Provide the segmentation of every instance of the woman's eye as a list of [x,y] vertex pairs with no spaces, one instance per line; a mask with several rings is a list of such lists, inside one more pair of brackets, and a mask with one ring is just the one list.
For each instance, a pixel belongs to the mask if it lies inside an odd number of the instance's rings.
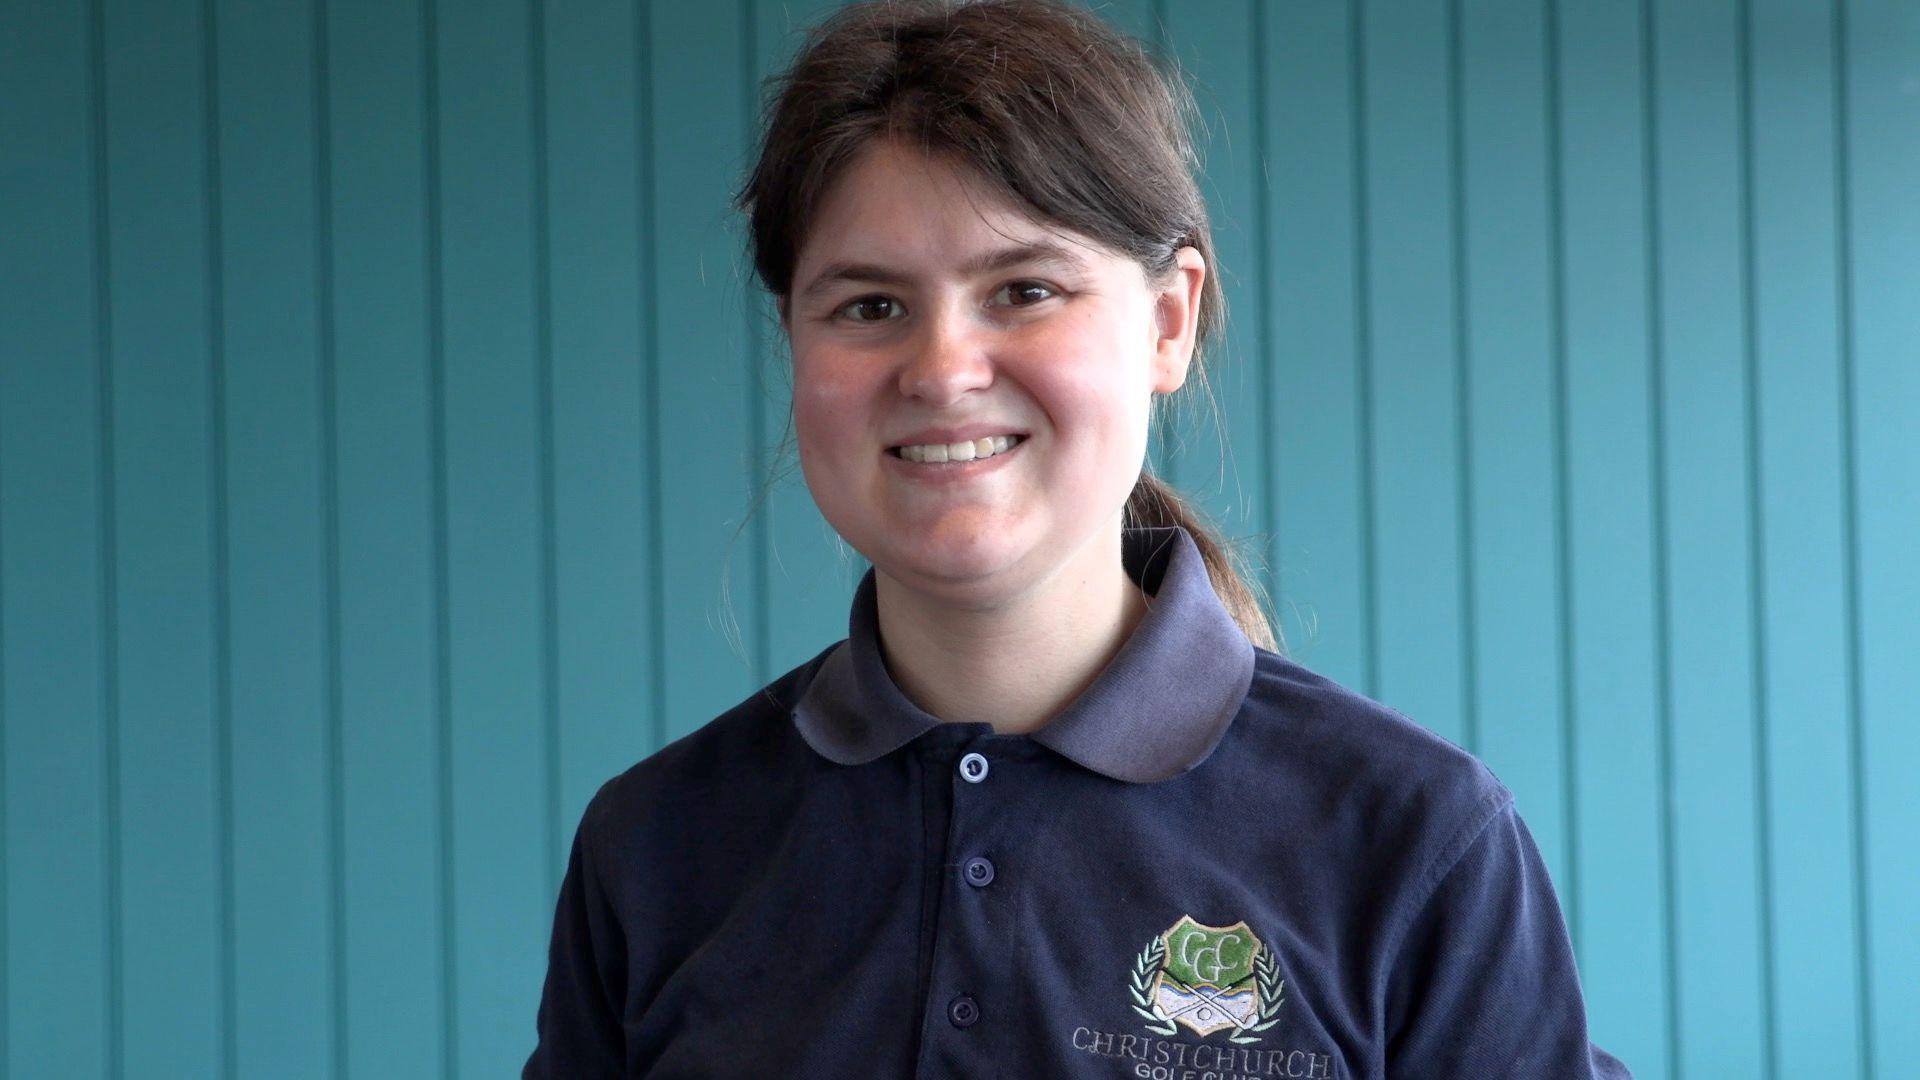
[[1008,296],[1013,306],[1031,306],[1053,296],[1055,292],[1048,286],[1037,282],[1021,281],[1009,283],[1000,291]]
[[898,303],[890,298],[882,296],[871,296],[857,299],[843,306],[839,311],[855,322],[873,322],[888,321],[899,308]]
[[[876,323],[895,320],[903,315],[903,308],[897,300],[882,294],[856,298],[837,309],[835,315],[856,323]],[[1007,306],[1020,307],[1033,306],[1056,295],[1056,291],[1050,286],[1035,281],[1015,281],[1003,286],[994,294],[996,301],[1005,296]]]

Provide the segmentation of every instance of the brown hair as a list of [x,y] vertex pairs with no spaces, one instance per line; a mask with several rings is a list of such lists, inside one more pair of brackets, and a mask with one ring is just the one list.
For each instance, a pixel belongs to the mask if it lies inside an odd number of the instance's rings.
[[[1209,266],[1199,306],[1193,371],[1210,400],[1203,360],[1225,321],[1224,302],[1187,119],[1194,111],[1190,93],[1177,73],[1164,73],[1142,46],[1089,12],[1054,0],[870,0],[841,8],[812,29],[792,66],[768,81],[763,132],[755,164],[734,202],[749,215],[752,258],[762,285],[785,306],[807,225],[827,188],[860,148],[876,138],[897,139],[965,166],[1014,204],[1028,207],[1040,219],[1079,232],[1140,263],[1150,281],[1164,282],[1176,272],[1176,251],[1195,247]],[[1145,469],[1127,500],[1123,519],[1128,526],[1181,526],[1191,534],[1224,605],[1254,644],[1277,651],[1276,634],[1234,556],[1194,506]]]

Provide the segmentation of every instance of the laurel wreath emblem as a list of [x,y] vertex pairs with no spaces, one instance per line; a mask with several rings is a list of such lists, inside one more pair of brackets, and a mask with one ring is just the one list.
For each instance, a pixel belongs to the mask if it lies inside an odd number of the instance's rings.
[[[1138,954],[1131,974],[1130,989],[1134,1011],[1150,1022],[1144,1026],[1157,1034],[1172,1035],[1177,1031],[1174,1023],[1150,997],[1153,978],[1165,956],[1165,942],[1156,937]],[[1251,1044],[1260,1041],[1247,1033],[1265,1031],[1277,1022],[1277,1014],[1283,1002],[1284,979],[1279,979],[1271,945],[1263,941],[1261,950],[1255,961],[1255,975],[1259,990],[1260,1006],[1254,1022],[1238,1026],[1229,1035],[1229,1041],[1238,1044]]]

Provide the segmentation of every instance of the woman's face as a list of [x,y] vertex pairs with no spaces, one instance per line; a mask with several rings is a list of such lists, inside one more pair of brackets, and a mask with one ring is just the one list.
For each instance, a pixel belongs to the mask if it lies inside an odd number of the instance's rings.
[[949,165],[878,140],[854,159],[825,195],[798,259],[786,319],[794,366],[794,417],[802,467],[809,489],[829,523],[884,574],[919,587],[978,598],[1046,579],[1115,519],[1144,465],[1151,394],[1172,392],[1185,379],[1204,267],[1196,250],[1181,250],[1182,271],[1164,291],[1150,288],[1139,264],[1074,233],[1038,224]]

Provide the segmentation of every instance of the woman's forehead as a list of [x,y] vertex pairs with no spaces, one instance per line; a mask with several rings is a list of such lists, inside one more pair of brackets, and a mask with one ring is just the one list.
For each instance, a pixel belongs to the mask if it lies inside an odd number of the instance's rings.
[[[884,141],[871,143],[840,169],[817,203],[810,230],[822,243],[859,234],[871,241],[887,239],[904,225],[936,225],[949,232],[1005,232],[1009,240],[1028,240],[1045,229],[1028,208],[1015,204],[974,170],[946,156],[934,156]],[[924,235],[917,229],[911,235]]]
[[1028,207],[1015,203],[973,171],[951,160],[882,142],[863,149],[830,185],[819,203],[798,261],[795,285],[804,291],[813,277],[825,277],[850,263],[892,267],[900,273],[915,268],[956,272],[965,276],[1003,268],[1015,261],[1050,261],[1086,270],[1113,256],[1090,238],[1038,218]]

